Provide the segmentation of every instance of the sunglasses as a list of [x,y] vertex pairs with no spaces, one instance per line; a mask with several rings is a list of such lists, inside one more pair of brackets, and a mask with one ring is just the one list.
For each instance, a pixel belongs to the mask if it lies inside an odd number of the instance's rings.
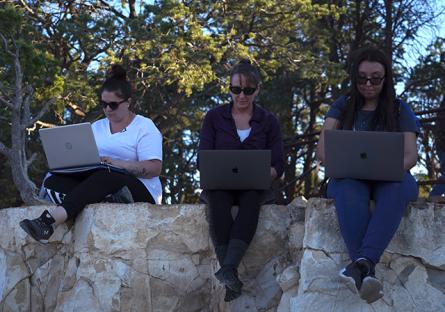
[[256,88],[248,87],[242,88],[238,86],[230,86],[229,88],[232,93],[236,95],[240,94],[242,92],[246,95],[251,95],[258,89]]
[[124,99],[124,100],[117,102],[106,102],[102,100],[100,100],[100,104],[104,110],[107,106],[109,106],[111,110],[113,110],[117,109],[119,105],[127,101],[129,99]]
[[366,85],[369,80],[371,84],[372,85],[376,86],[381,84],[385,77],[384,76],[382,77],[374,77],[370,78],[364,77],[358,77],[357,80],[357,84],[362,85]]

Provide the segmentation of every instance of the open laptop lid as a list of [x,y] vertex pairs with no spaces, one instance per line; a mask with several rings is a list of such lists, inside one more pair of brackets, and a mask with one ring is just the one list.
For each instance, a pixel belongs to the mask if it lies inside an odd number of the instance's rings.
[[199,154],[200,178],[200,184],[202,189],[211,190],[263,190],[270,189],[271,183],[270,169],[271,165],[271,150],[201,150]]
[[85,165],[100,164],[100,158],[90,123],[79,123],[81,124],[76,124],[51,128],[40,129],[39,132],[45,154],[47,159],[48,165],[50,169],[58,169],[85,166]]
[[404,137],[402,132],[395,132],[362,131],[340,130],[325,130],[324,134],[325,156],[325,172],[328,177],[388,181],[399,181],[403,180],[404,174],[403,164],[404,150]]

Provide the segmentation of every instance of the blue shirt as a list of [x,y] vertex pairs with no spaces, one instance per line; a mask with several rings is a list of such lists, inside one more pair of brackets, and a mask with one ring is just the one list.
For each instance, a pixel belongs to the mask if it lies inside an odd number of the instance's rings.
[[[397,99],[399,106],[399,128],[400,132],[410,132],[419,133],[419,127],[417,119],[414,113],[408,105],[402,101]],[[374,116],[375,111],[371,111],[359,110],[354,121],[353,129],[360,131],[370,131],[370,123]],[[325,117],[330,117],[341,121],[342,119],[344,106],[345,106],[347,102],[345,96],[342,96],[334,102]]]
[[225,104],[217,107],[209,111],[206,115],[203,122],[200,133],[200,137],[199,150],[204,150],[223,149],[227,150],[238,149],[262,149],[271,150],[271,167],[275,168],[278,178],[284,173],[283,145],[280,127],[277,118],[271,113],[265,109],[259,106],[254,104],[252,117],[249,122],[251,129],[249,136],[242,142],[237,132],[236,125],[231,112],[232,104]]

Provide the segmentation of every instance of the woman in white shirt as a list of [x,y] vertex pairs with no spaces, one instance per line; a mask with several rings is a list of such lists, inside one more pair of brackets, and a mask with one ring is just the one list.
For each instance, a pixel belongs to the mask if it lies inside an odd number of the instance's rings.
[[125,170],[130,174],[102,169],[87,173],[65,174],[54,174],[45,179],[44,186],[49,196],[54,203],[59,204],[50,212],[45,210],[39,218],[31,220],[25,219],[20,222],[20,226],[33,238],[42,243],[46,243],[54,231],[53,227],[77,216],[87,204],[101,202],[108,196],[122,190],[126,190],[135,202],[147,202],[158,205],[161,201],[162,190],[159,178],[162,165],[162,135],[150,119],[136,114],[130,110],[131,94],[132,88],[126,77],[126,72],[120,65],[114,65],[111,72],[111,76],[105,81],[101,89],[101,96],[100,103],[106,117],[93,123],[92,128],[102,161]]

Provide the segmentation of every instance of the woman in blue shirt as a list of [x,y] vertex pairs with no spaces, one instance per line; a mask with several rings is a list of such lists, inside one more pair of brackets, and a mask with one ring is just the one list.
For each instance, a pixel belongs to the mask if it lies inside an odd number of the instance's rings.
[[[418,191],[416,182],[409,171],[416,163],[417,159],[416,133],[418,132],[415,115],[407,105],[395,97],[392,69],[389,61],[382,51],[374,48],[364,48],[354,53],[350,70],[351,90],[349,95],[341,97],[333,104],[326,117],[317,148],[317,157],[320,161],[324,162],[324,129],[340,129],[360,131],[393,131],[404,132],[404,168],[406,172],[403,181],[397,182],[371,181],[345,178],[341,179],[331,179],[328,185],[327,196],[334,199],[341,232],[348,251],[351,263],[341,270],[340,275],[359,296],[370,304],[383,296],[382,285],[375,275],[375,266],[397,230],[408,202],[417,199]],[[369,210],[369,203],[372,198],[375,202],[375,207],[372,214]]]

